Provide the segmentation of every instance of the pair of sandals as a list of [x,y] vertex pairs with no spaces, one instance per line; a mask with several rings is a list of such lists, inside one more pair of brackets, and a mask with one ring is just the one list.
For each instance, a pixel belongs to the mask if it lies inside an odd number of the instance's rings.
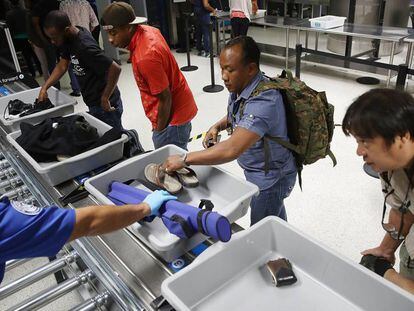
[[181,169],[177,171],[170,173],[166,173],[165,169],[159,164],[151,163],[145,167],[144,173],[147,180],[158,187],[167,191],[172,194],[177,194],[182,190],[183,186],[191,188],[197,187],[199,184],[199,182],[195,172],[191,168],[187,167]]

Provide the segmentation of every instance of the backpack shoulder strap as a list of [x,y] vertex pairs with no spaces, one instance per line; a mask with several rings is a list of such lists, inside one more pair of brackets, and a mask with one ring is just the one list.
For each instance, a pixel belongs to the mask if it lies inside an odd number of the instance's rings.
[[[248,99],[254,98],[255,97],[261,94],[262,92],[273,89],[277,90],[281,90],[281,87],[276,80],[273,79],[268,77],[270,81],[266,81],[264,80],[259,82],[255,89],[253,90]],[[243,116],[246,103],[246,100],[242,100],[240,104],[239,113],[240,117]]]
[[263,92],[269,90],[273,89],[280,90],[281,88],[281,87],[277,81],[271,78],[268,78],[271,80],[267,81],[264,80],[260,82],[259,83],[253,91],[249,97],[250,98],[256,97],[257,96]]
[[286,148],[294,152],[298,153],[298,151],[297,146],[287,141],[282,139],[283,138],[267,135],[265,135],[264,138],[265,139],[271,140],[276,142]]

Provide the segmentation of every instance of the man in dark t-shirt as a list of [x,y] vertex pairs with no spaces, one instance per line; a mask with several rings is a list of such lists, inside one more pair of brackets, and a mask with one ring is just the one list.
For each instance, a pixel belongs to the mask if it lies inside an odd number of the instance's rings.
[[47,89],[59,80],[68,69],[70,63],[73,65],[75,74],[81,88],[81,92],[84,100],[89,109],[89,113],[106,123],[116,128],[122,129],[121,118],[123,110],[122,103],[119,90],[116,86],[121,70],[120,66],[105,55],[93,38],[90,32],[81,27],[76,27],[71,24],[67,14],[61,11],[53,11],[48,14],[44,23],[44,30],[47,36],[51,39],[52,43],[58,47],[60,59],[56,67],[49,78],[42,87],[39,94],[39,100],[43,100],[47,98]]

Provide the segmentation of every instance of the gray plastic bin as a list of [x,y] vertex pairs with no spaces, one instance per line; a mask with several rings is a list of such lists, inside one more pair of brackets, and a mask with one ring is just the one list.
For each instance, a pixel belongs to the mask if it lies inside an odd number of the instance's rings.
[[[258,310],[262,311],[287,310],[297,311],[368,310],[382,311],[399,310],[414,310],[414,296],[408,293],[363,267],[346,259],[300,232],[276,217],[267,217],[249,229],[235,234],[227,244],[219,242],[208,248],[188,266],[162,282],[161,293],[177,311],[191,310],[222,311],[232,310],[245,311]],[[290,260],[298,280],[294,285],[282,287],[275,287],[265,265],[268,261],[283,257]]]
[[[198,206],[201,199],[210,199],[215,206],[214,210],[228,218],[231,223],[246,214],[252,197],[259,192],[257,186],[232,175],[219,167],[209,166],[194,166],[193,168],[197,174],[200,184],[197,188],[183,188],[183,191],[178,195],[178,199],[182,202],[190,204],[194,206]],[[134,157],[123,162],[103,173],[88,180],[85,184],[86,189],[100,202],[106,204],[113,204],[106,196],[112,181],[118,181],[122,182],[138,178],[144,178],[144,169],[148,163],[161,163],[170,155],[177,154],[181,154],[186,151],[173,145],[169,145],[155,151]],[[179,238],[169,233],[160,218],[156,218],[153,222],[149,223],[135,224],[131,228],[140,238],[145,243],[168,262],[170,262],[190,250],[203,241],[208,238],[200,233],[187,240]],[[138,187],[143,187],[138,183],[136,183]]]
[[4,97],[0,97],[0,120],[3,127],[8,133],[20,130],[20,122],[26,122],[32,124],[36,124],[47,118],[54,117],[63,116],[74,112],[74,107],[77,103],[77,101],[68,95],[52,87],[48,89],[48,96],[50,100],[55,107],[43,111],[19,118],[11,120],[5,120],[4,115],[5,110],[10,100],[18,99],[26,103],[33,104],[38,96],[41,87],[32,89],[9,95]]
[[[20,130],[7,135],[8,140],[29,163],[50,185],[54,186],[58,184],[97,168],[104,165],[122,158],[124,145],[128,138],[125,134],[122,134],[121,138],[106,144],[61,161],[40,163],[34,160],[16,141],[16,140],[21,134]],[[101,136],[112,127],[85,112],[75,113],[84,117],[88,122],[98,130],[98,134]]]

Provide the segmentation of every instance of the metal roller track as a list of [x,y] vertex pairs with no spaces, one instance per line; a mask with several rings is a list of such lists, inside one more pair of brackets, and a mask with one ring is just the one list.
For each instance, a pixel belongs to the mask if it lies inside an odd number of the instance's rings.
[[87,270],[81,274],[72,278],[71,278],[56,286],[41,292],[34,297],[24,301],[8,310],[9,311],[37,310],[46,305],[70,292],[94,278],[93,271]]
[[17,292],[22,289],[44,278],[49,275],[54,273],[62,269],[67,265],[75,261],[79,257],[76,252],[73,252],[59,259],[52,261],[48,264],[43,266],[28,274],[0,288],[0,299],[2,299]]
[[31,258],[26,258],[24,259],[19,259],[8,261],[6,264],[5,270],[6,272],[19,266],[31,260]]
[[71,309],[68,311],[87,311],[96,310],[96,309],[106,305],[110,300],[110,296],[108,292],[105,292],[105,293],[98,295]]

